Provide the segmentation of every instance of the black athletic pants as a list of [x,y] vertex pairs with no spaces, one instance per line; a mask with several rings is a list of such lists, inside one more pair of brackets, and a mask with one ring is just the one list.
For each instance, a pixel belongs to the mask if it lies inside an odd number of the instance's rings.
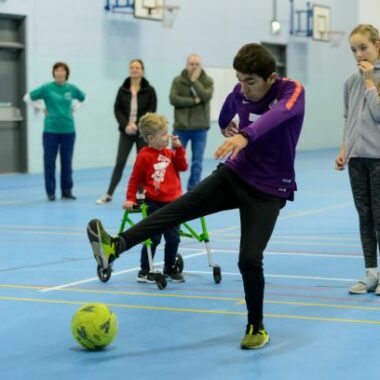
[[252,323],[257,328],[262,323],[263,315],[264,282],[263,267],[263,252],[272,234],[280,209],[287,203],[284,199],[269,195],[256,190],[244,182],[231,169],[221,164],[213,173],[202,181],[194,188],[173,202],[162,208],[121,234],[121,251],[129,249],[143,241],[155,233],[162,232],[168,228],[184,222],[224,210],[240,208],[241,236],[238,265],[243,279],[248,315],[248,323]]
[[[162,236],[163,234],[165,240],[164,257],[164,266],[169,270],[175,263],[177,253],[180,242],[180,229],[179,225],[176,225],[167,229],[161,233],[153,233],[150,237],[152,243],[151,248],[152,258],[154,258],[157,246],[160,244]],[[148,272],[151,268],[149,267],[149,263],[147,246],[144,244],[142,248],[140,261],[141,265],[141,270]],[[147,211],[147,215],[150,215],[157,211],[168,203],[163,203],[155,201],[146,200],[148,207]]]
[[143,139],[143,138],[137,135],[128,135],[124,133],[120,133],[118,148],[117,156],[115,166],[112,174],[111,179],[107,193],[108,195],[113,196],[114,191],[121,179],[123,171],[125,167],[128,158],[134,144],[136,143],[136,147],[137,153],[142,147],[146,146],[146,144]]
[[380,239],[380,159],[362,158],[351,158],[348,165],[351,187],[356,208],[359,216],[360,234],[365,263],[365,268],[373,268],[377,267],[377,249]]

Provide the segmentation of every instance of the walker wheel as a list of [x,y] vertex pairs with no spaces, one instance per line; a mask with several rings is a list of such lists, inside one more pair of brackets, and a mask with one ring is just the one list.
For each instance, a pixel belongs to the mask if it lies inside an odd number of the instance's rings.
[[110,279],[112,270],[111,266],[108,266],[107,269],[103,269],[98,263],[97,270],[97,274],[100,281],[105,283],[106,282]]
[[221,282],[222,278],[221,272],[221,268],[218,266],[214,266],[213,269],[213,275],[215,283],[218,284]]
[[182,256],[179,252],[178,254],[177,252],[175,260],[175,264],[174,265],[177,272],[178,273],[182,273],[184,268],[184,261]]
[[165,289],[167,285],[167,281],[165,275],[159,273],[154,276],[156,277],[155,279],[157,287],[161,290]]

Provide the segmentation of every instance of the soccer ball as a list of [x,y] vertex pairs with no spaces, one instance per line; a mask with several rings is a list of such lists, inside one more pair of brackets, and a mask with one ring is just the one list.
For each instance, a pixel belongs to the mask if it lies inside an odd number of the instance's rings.
[[76,341],[85,348],[91,350],[96,350],[101,349],[110,344],[116,336],[118,329],[117,317],[108,307],[107,305],[96,303],[89,304],[85,304],[78,309],[72,317],[71,328],[72,333]]

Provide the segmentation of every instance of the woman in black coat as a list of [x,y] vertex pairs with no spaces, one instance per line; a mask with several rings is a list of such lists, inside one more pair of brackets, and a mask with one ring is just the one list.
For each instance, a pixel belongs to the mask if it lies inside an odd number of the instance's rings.
[[141,116],[148,112],[156,112],[157,104],[157,99],[155,90],[144,77],[144,65],[142,61],[137,59],[131,61],[129,67],[130,75],[119,89],[114,106],[114,110],[115,116],[118,122],[120,134],[116,163],[111,178],[107,193],[97,200],[95,204],[103,204],[112,201],[114,191],[120,180],[130,152],[135,143],[137,152],[146,144],[143,139],[139,134],[137,125]]

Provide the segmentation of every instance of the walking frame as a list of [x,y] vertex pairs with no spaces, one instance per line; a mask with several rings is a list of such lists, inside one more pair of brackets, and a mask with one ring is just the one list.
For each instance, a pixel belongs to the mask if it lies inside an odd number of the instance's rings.
[[[215,264],[211,250],[209,236],[207,229],[205,218],[201,217],[200,219],[202,232],[198,233],[186,222],[180,225],[180,237],[194,238],[200,242],[204,242],[207,254],[209,266],[213,268],[213,277],[216,284],[220,283],[222,279],[221,271],[221,267]],[[149,267],[149,271],[148,276],[153,279],[160,290],[165,289],[167,285],[167,281],[165,275],[162,273],[154,271],[153,263],[152,248],[151,250],[152,243],[151,239],[148,239],[143,242],[147,248]],[[136,225],[130,217],[130,214],[137,213],[141,213],[143,220],[147,217],[148,206],[146,202],[140,201],[133,210],[125,210],[123,215],[118,233],[124,232],[127,224],[130,226]],[[99,264],[97,268],[97,275],[101,282],[106,282],[110,279],[112,271],[112,263],[104,270]],[[184,261],[181,254],[177,253],[175,262],[176,270],[180,273],[182,273],[184,268]]]

